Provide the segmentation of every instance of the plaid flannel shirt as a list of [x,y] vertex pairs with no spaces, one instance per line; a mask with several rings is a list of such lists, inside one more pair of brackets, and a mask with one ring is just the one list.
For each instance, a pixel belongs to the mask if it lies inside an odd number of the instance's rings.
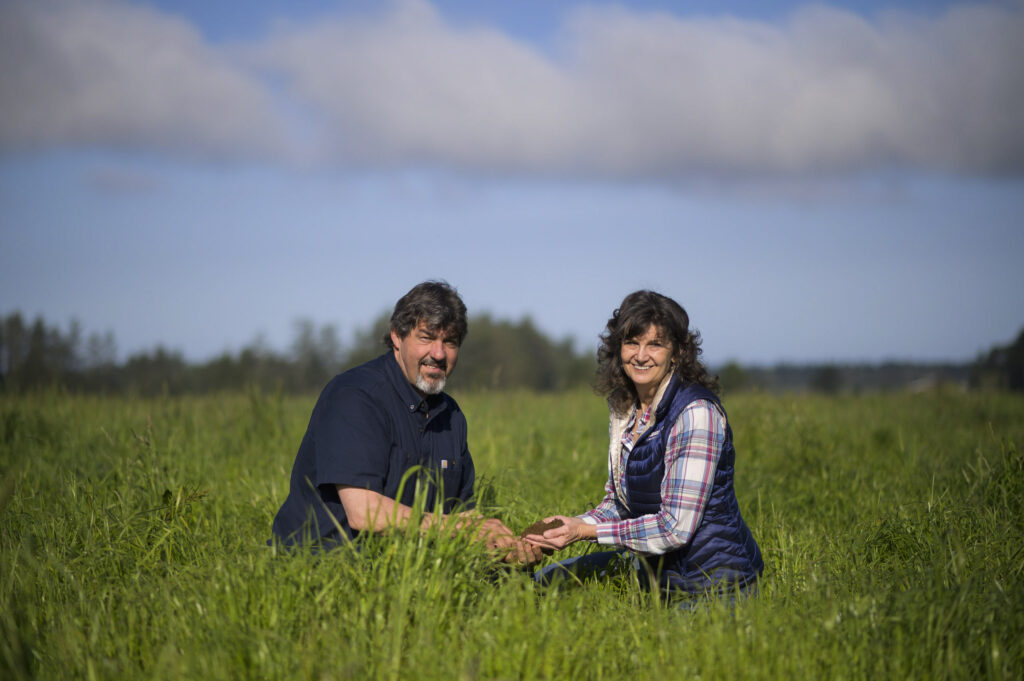
[[[611,472],[605,488],[605,496],[597,507],[579,517],[586,522],[596,525],[597,540],[599,544],[624,547],[640,553],[659,555],[683,546],[690,541],[699,524],[709,499],[720,452],[725,440],[726,421],[723,413],[709,400],[696,400],[685,408],[671,428],[666,444],[664,477],[661,484],[662,503],[658,513],[631,519],[622,519],[617,508],[615,486],[624,489],[626,482],[626,465],[620,466],[619,480],[614,480]],[[643,434],[650,425],[654,412],[649,408],[639,415],[634,411],[623,434],[620,454],[625,462],[634,445],[633,426],[636,418],[641,419],[637,431]]]

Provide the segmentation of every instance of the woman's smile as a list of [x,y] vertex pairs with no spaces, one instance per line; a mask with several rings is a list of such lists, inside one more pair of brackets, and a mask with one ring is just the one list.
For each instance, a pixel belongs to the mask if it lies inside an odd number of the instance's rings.
[[673,349],[671,343],[664,339],[663,331],[652,323],[643,334],[625,339],[622,344],[620,356],[625,373],[633,383],[642,402],[648,401],[671,369]]

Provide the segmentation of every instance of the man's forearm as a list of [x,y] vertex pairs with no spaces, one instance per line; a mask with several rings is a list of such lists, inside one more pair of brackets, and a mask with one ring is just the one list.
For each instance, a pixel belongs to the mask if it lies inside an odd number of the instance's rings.
[[[413,514],[413,509],[388,497],[373,491],[354,487],[338,485],[338,494],[350,526],[353,530],[360,531],[380,532],[395,527],[405,527]],[[434,522],[431,513],[423,517],[421,527],[428,527]]]
[[[379,493],[364,489],[339,485],[337,489],[350,526],[355,531],[381,532],[396,527],[406,527],[413,516],[413,509]],[[424,531],[439,522],[454,529],[475,528],[476,537],[490,548],[500,552],[503,560],[511,562],[534,563],[540,560],[540,551],[518,539],[499,519],[484,518],[473,510],[464,513],[449,515],[424,514],[418,527]]]

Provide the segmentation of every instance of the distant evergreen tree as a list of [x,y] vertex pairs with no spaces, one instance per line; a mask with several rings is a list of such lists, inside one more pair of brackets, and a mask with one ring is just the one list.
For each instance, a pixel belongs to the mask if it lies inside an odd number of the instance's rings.
[[834,365],[822,365],[815,370],[812,376],[809,388],[813,391],[828,394],[835,394],[839,392],[842,386],[842,375],[838,367]]
[[972,370],[971,383],[977,387],[992,387],[1019,392],[1024,391],[1024,329],[1022,329],[1015,341],[1005,346],[994,348],[976,362]]
[[[353,345],[346,354],[343,368],[348,368],[361,364],[374,358],[386,351],[386,347],[383,342],[383,336],[390,324],[390,311],[381,312],[368,326],[361,329],[357,329],[354,335]],[[472,325],[470,330],[472,334]]]
[[16,312],[3,319],[0,325],[0,384],[6,389],[25,390],[52,385],[65,384],[71,380],[81,366],[77,352],[80,334],[78,324],[73,321],[66,336],[56,328],[48,327],[42,318],[38,316],[31,326],[26,325],[20,313]]
[[179,395],[184,393],[197,392],[197,386],[194,373],[186,363],[181,353],[158,346],[151,352],[142,352],[129,357],[123,368],[124,386],[129,393],[147,396],[163,394]]
[[493,320],[490,315],[484,314],[471,318],[469,334],[459,354],[458,370],[452,382],[455,386],[476,389],[499,389],[522,388],[544,391],[560,390],[591,382],[595,368],[594,359],[576,354],[571,338],[555,343],[537,329],[529,316],[516,323]]
[[730,361],[721,368],[719,374],[719,378],[720,384],[724,393],[734,393],[748,388],[750,384],[750,378],[746,370],[737,361]]

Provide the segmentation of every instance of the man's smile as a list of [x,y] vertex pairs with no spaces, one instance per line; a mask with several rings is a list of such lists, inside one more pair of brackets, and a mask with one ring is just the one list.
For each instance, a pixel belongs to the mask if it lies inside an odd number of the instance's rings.
[[446,373],[446,368],[445,363],[439,362],[432,360],[425,360],[421,362],[421,366],[428,370],[433,372],[437,372],[443,375]]

